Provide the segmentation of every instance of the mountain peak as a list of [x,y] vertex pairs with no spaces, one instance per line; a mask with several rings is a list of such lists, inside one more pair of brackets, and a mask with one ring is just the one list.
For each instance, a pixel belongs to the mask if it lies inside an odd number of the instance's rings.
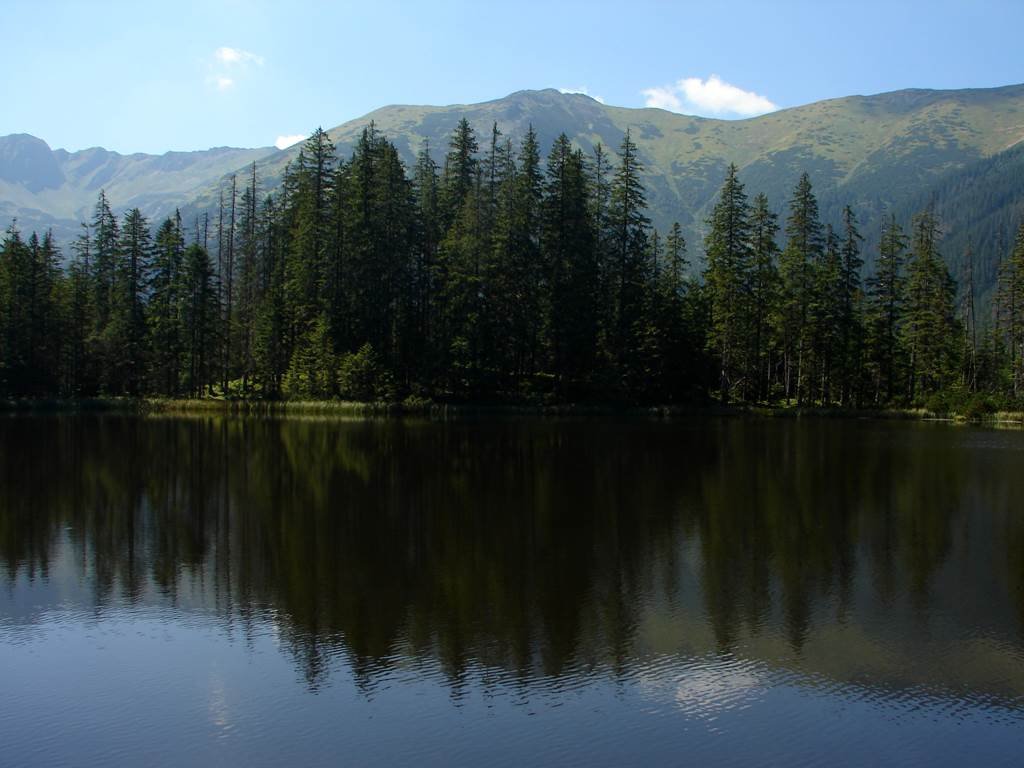
[[64,181],[64,176],[48,144],[41,139],[26,133],[20,133],[0,137],[0,180],[23,186],[32,193],[58,188]]

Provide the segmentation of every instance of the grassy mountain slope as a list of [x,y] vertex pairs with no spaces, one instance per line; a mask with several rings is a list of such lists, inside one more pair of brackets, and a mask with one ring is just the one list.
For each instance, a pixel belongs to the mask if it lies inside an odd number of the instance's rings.
[[[586,96],[549,90],[523,91],[481,104],[441,106],[388,106],[329,130],[342,155],[348,155],[363,128],[371,122],[396,144],[408,163],[428,140],[434,157],[441,161],[454,125],[465,116],[475,128],[484,151],[494,122],[517,143],[530,123],[537,130],[544,153],[561,131],[588,152],[598,141],[614,152],[629,128],[647,168],[647,184],[652,220],[662,230],[676,220],[683,224],[692,255],[699,255],[704,220],[729,162],[737,163],[749,193],[766,192],[774,208],[781,212],[800,172],[810,172],[826,221],[837,221],[843,203],[855,205],[870,243],[876,236],[884,210],[904,211],[951,175],[994,157],[995,173],[1002,173],[1004,152],[1024,140],[1024,84],[998,88],[949,91],[913,90],[828,100],[746,120],[728,121],[687,116],[654,109],[631,109],[604,105]],[[65,181],[52,187],[56,175],[53,166],[27,181],[11,181],[2,145],[9,137],[0,140],[0,222],[17,211],[25,228],[47,216],[66,221],[86,215],[100,187],[105,187],[116,207],[139,205],[149,216],[164,215],[180,204],[186,216],[214,208],[223,176],[256,160],[264,192],[274,190],[288,162],[299,153],[298,145],[285,151],[217,149],[202,153],[171,153],[161,156],[122,156],[96,149],[77,153],[53,152],[54,164]],[[980,261],[995,259],[981,243]],[[978,210],[972,218],[982,222],[986,211]]]
[[[884,211],[902,211],[953,173],[995,156],[1024,140],[1024,84],[1000,88],[947,91],[909,90],[870,96],[854,96],[820,102],[746,120],[728,121],[686,116],[655,109],[631,109],[604,105],[586,96],[549,90],[520,92],[483,104],[446,106],[390,106],[328,130],[343,157],[350,152],[361,131],[372,122],[395,143],[409,164],[426,141],[440,163],[454,125],[464,115],[474,126],[483,152],[495,121],[503,133],[518,141],[530,123],[537,130],[544,152],[563,130],[587,152],[599,141],[614,152],[629,128],[647,168],[646,182],[654,226],[664,229],[677,219],[683,226],[694,255],[699,255],[704,221],[730,162],[736,162],[750,194],[763,191],[781,213],[801,171],[810,173],[818,195],[824,220],[838,222],[843,204],[856,206],[869,245],[876,239]],[[299,151],[298,145],[258,163],[265,188],[273,189],[287,164]],[[195,210],[210,208],[217,198],[213,187],[196,200]],[[979,258],[994,258],[983,250]]]

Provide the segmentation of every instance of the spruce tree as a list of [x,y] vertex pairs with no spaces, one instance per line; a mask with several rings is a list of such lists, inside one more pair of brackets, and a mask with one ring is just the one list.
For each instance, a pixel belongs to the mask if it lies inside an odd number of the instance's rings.
[[96,390],[96,373],[93,364],[95,358],[91,337],[95,325],[93,275],[91,260],[91,241],[88,225],[82,223],[82,232],[72,245],[72,256],[68,269],[67,329],[69,337],[65,347],[67,351],[66,360],[67,392],[73,396],[94,394]]
[[1007,354],[1009,369],[1011,393],[1014,398],[1018,398],[1024,389],[1024,220],[1019,226],[1012,250],[1008,259],[1004,260],[999,271],[997,286],[996,304],[998,312],[998,325]]
[[818,205],[808,176],[805,172],[800,178],[790,201],[790,210],[785,229],[787,241],[779,260],[781,292],[778,318],[779,330],[782,338],[784,361],[784,390],[787,399],[796,398],[798,404],[803,402],[806,387],[805,368],[810,356],[810,312],[815,286],[814,274],[823,253],[824,242],[821,224],[818,215]]
[[551,347],[551,366],[562,394],[581,390],[581,385],[591,377],[597,353],[598,277],[595,255],[595,233],[589,205],[586,173],[582,154],[573,148],[567,136],[562,133],[555,142],[547,161],[547,180],[542,208],[543,227],[542,232],[543,259],[548,272],[549,297],[545,303]]
[[0,342],[0,376],[3,390],[9,395],[21,396],[33,394],[33,357],[34,331],[32,323],[34,297],[34,273],[36,267],[30,245],[23,240],[15,222],[7,228],[3,243],[0,247],[0,327],[3,331],[3,338]]
[[860,377],[863,360],[864,331],[863,324],[863,292],[861,278],[863,259],[861,255],[861,244],[863,239],[858,230],[856,216],[848,204],[843,211],[842,237],[840,249],[841,260],[840,269],[840,283],[838,292],[839,310],[838,316],[840,349],[837,372],[840,384],[840,401],[842,405],[852,404],[860,390]]
[[936,392],[951,383],[957,370],[956,343],[960,336],[955,315],[955,285],[937,249],[940,233],[938,222],[933,211],[929,209],[917,216],[914,223],[912,246],[907,271],[907,296],[903,334],[908,356],[907,394],[910,401],[914,402],[929,394]]
[[748,346],[753,329],[751,325],[752,310],[750,296],[752,261],[750,211],[743,185],[739,180],[737,166],[730,165],[717,202],[707,223],[710,230],[704,241],[707,265],[704,276],[711,309],[708,342],[719,363],[719,396],[723,402],[728,402],[734,387],[745,381],[744,375],[748,370]]
[[190,396],[197,397],[202,396],[217,376],[217,329],[219,322],[219,310],[215,282],[214,266],[208,253],[199,243],[188,246],[183,256],[182,313],[184,389]]
[[874,275],[867,280],[865,317],[866,329],[866,358],[870,374],[873,380],[873,395],[875,404],[892,402],[897,394],[897,383],[901,377],[902,363],[902,344],[901,323],[905,298],[905,278],[903,272],[907,239],[894,216],[890,216],[882,231]]
[[152,243],[148,222],[137,207],[125,213],[121,229],[116,269],[115,297],[111,309],[111,318],[103,336],[109,366],[106,381],[109,392],[137,395],[143,392],[148,339],[145,312],[145,296],[152,256]]
[[478,143],[473,129],[466,118],[461,118],[450,139],[448,152],[444,165],[441,208],[442,220],[445,228],[451,226],[458,214],[466,198],[475,186],[479,162],[477,157]]
[[175,217],[166,219],[159,228],[155,238],[153,260],[149,283],[149,297],[147,317],[152,351],[150,362],[150,374],[152,390],[170,396],[178,395],[182,364],[181,291],[183,284],[182,272],[184,259],[185,241],[179,213]]
[[750,230],[752,270],[750,283],[753,336],[753,347],[752,362],[749,376],[754,383],[751,389],[752,395],[765,400],[770,397],[778,350],[772,327],[772,314],[778,303],[780,290],[778,270],[779,250],[776,239],[779,228],[776,214],[770,210],[768,199],[762,192],[755,197],[750,216]]
[[644,168],[639,158],[637,147],[628,128],[619,151],[619,163],[609,190],[609,268],[613,275],[614,290],[612,351],[618,385],[626,395],[636,392],[643,385],[639,354],[640,340],[638,332],[645,321],[644,314],[649,277],[648,244],[650,221],[646,214],[647,201],[641,178]]

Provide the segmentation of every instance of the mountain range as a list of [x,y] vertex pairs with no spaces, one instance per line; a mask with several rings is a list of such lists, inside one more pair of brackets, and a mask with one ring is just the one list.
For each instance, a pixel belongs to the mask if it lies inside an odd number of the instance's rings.
[[[530,124],[536,130],[544,153],[563,131],[587,153],[599,142],[614,153],[628,128],[640,149],[653,224],[662,230],[678,219],[691,245],[691,254],[699,258],[703,223],[730,162],[736,163],[749,193],[766,192],[774,208],[784,215],[786,202],[801,171],[810,173],[825,222],[837,222],[843,205],[850,203],[859,215],[869,262],[882,217],[890,211],[906,221],[924,205],[936,204],[943,222],[945,254],[957,275],[968,241],[975,251],[979,294],[991,288],[999,253],[1011,239],[1024,198],[1024,84],[997,88],[954,90],[911,90],[827,100],[743,120],[720,120],[683,115],[652,108],[634,109],[607,105],[584,95],[552,90],[522,91],[485,103],[443,106],[389,106],[327,130],[342,156],[348,155],[363,128],[372,123],[395,144],[408,164],[427,140],[435,159],[442,160],[454,124],[466,116],[484,146],[494,123],[517,143]],[[68,243],[89,215],[101,188],[117,210],[138,207],[153,221],[180,209],[188,221],[200,212],[212,210],[225,179],[255,162],[263,191],[272,191],[301,147],[240,149],[221,147],[204,151],[124,155],[98,148],[74,152],[52,150],[40,138],[21,134],[0,137],[0,227],[17,218],[21,230],[52,228],[59,242]]]

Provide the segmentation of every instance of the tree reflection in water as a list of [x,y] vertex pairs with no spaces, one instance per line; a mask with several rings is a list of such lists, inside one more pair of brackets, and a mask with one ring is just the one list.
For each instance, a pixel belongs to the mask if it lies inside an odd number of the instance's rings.
[[[1024,520],[1014,502],[1024,497],[1019,434],[910,424],[722,419],[681,425],[636,421],[463,420],[456,422],[70,416],[0,420],[0,562],[11,585],[19,575],[34,581],[73,575],[89,584],[92,607],[152,602],[212,613],[238,626],[271,618],[313,689],[325,682],[339,653],[368,688],[376,671],[421,658],[440,662],[454,690],[470,664],[499,669],[523,680],[587,669],[625,675],[637,654],[679,650],[741,655],[840,679],[864,675],[863,643],[881,643],[918,658],[911,672],[894,665],[872,671],[873,682],[898,686],[917,676],[939,684],[949,662],[919,644],[949,631],[996,638],[1018,651],[1024,635]],[[1024,675],[1001,683],[1014,696],[1024,694]],[[828,644],[827,660],[814,645]]]

